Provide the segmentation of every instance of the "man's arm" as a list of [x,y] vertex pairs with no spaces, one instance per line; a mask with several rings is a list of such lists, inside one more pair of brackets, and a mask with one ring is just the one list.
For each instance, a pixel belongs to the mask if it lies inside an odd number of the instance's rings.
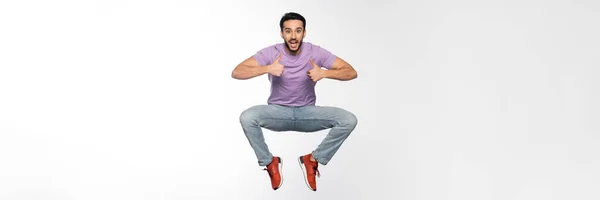
[[283,73],[284,67],[283,65],[279,63],[280,59],[281,59],[283,54],[280,53],[279,57],[271,64],[265,66],[261,66],[259,62],[253,57],[248,58],[236,66],[232,72],[232,78],[242,80],[253,78],[267,73],[271,74],[275,76],[279,76]]
[[240,80],[243,80],[253,78],[264,74],[268,72],[268,67],[261,66],[258,62],[254,57],[250,57],[245,60],[236,66],[232,72],[232,78]]
[[351,80],[357,78],[357,73],[353,67],[348,63],[342,59],[338,57],[334,60],[334,61],[330,69],[328,70],[324,70],[324,77],[327,78],[344,81]]

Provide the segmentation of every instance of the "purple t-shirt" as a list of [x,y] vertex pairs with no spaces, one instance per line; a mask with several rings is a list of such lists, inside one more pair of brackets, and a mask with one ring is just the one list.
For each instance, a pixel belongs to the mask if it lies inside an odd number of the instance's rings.
[[285,66],[283,72],[279,77],[268,74],[268,77],[271,83],[271,93],[268,99],[267,103],[289,106],[296,106],[315,105],[316,101],[315,88],[316,83],[311,80],[306,72],[314,68],[310,62],[310,58],[319,66],[326,69],[330,69],[336,57],[335,55],[320,46],[312,44],[308,42],[303,42],[301,46],[301,50],[299,55],[294,56],[288,53],[284,43],[279,43],[262,49],[253,56],[258,62],[262,66],[270,65],[277,59],[280,53],[284,53],[279,63]]

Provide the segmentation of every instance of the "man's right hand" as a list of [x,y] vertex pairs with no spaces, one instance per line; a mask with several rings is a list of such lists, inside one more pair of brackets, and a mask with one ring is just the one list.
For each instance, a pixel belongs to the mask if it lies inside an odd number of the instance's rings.
[[268,68],[268,73],[278,77],[282,74],[284,69],[284,65],[280,64],[279,62],[282,57],[282,55],[284,54],[280,53],[279,57],[271,64],[267,66]]

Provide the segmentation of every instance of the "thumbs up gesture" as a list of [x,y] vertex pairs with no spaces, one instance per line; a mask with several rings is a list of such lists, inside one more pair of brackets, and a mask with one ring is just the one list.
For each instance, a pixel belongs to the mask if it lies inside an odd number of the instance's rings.
[[311,57],[310,62],[313,66],[313,68],[307,72],[308,76],[310,77],[313,82],[316,82],[320,80],[325,77],[325,73],[323,69],[315,63],[313,61]]
[[284,67],[285,66],[280,63],[279,62],[282,57],[283,54],[281,52],[279,56],[271,65],[268,66],[268,73],[269,73],[275,76],[279,76],[283,73]]

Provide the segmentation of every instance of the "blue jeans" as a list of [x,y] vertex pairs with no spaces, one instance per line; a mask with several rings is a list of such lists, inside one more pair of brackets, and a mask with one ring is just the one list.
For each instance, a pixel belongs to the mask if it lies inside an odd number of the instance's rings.
[[240,122],[243,130],[258,159],[259,166],[265,166],[271,163],[273,155],[269,150],[264,138],[262,128],[278,132],[285,131],[310,132],[314,132],[330,128],[329,132],[317,148],[312,152],[312,156],[321,164],[326,165],[331,159],[346,139],[354,129],[357,124],[357,117],[352,113],[343,109],[335,107],[310,105],[309,106],[293,107],[272,104],[252,106],[241,113],[240,118]]

